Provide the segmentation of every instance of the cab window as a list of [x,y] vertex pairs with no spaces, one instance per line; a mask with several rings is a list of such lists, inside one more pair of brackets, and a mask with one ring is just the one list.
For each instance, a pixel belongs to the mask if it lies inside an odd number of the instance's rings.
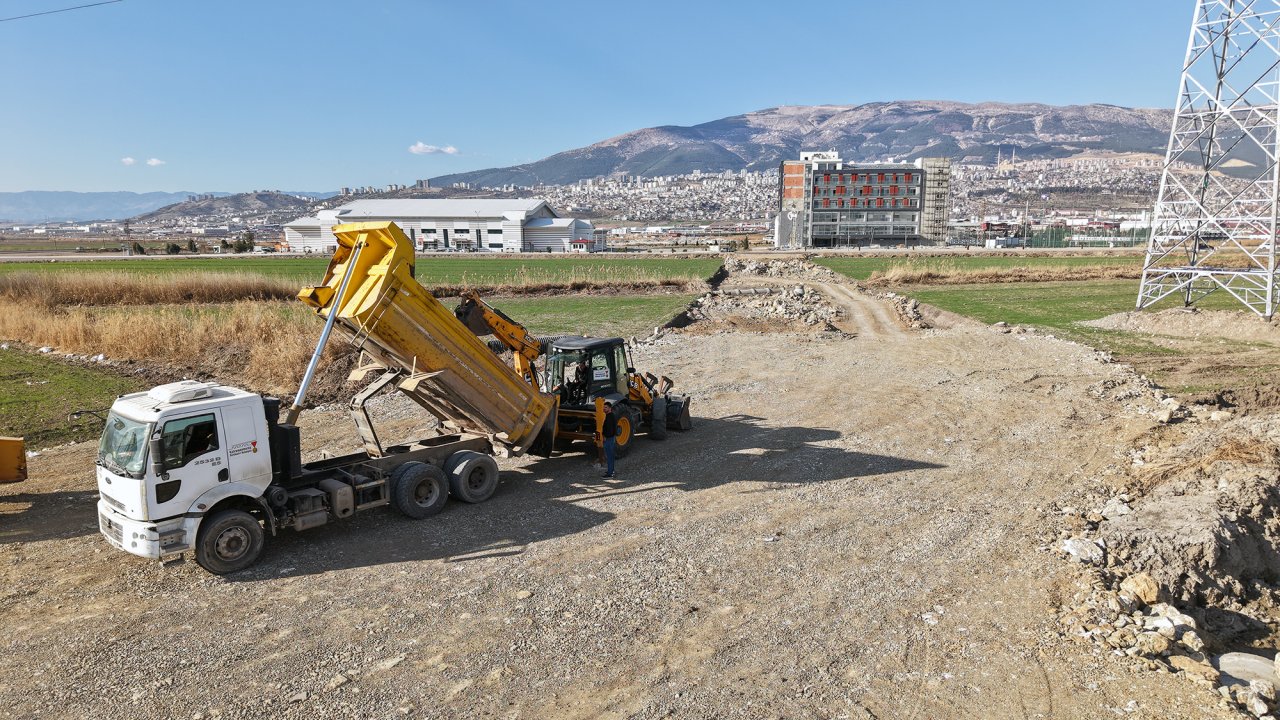
[[213,414],[177,419],[164,424],[161,443],[164,461],[163,466],[165,470],[183,467],[193,460],[208,452],[219,449],[216,421]]

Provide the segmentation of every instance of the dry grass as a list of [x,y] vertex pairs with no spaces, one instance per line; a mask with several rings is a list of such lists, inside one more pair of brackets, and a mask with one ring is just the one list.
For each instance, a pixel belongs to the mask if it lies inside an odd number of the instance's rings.
[[[0,337],[17,339],[33,345],[48,345],[65,352],[84,354],[106,353],[110,357],[161,363],[194,373],[215,373],[224,378],[238,378],[240,383],[259,391],[275,393],[293,393],[309,359],[320,330],[320,324],[305,307],[273,302],[242,301],[228,304],[196,307],[174,306],[71,307],[48,310],[21,308],[7,302],[0,302]],[[342,343],[333,342],[326,351],[327,366],[337,366],[348,351]]]
[[70,273],[23,273],[0,275],[0,301],[31,304],[47,308],[76,305],[92,306],[197,303],[223,303],[247,300],[280,300],[293,298],[299,290],[297,284],[286,280],[253,274],[214,274],[162,276],[116,272]]
[[[296,281],[249,273],[160,276],[126,272],[44,273],[23,272],[0,276],[0,300],[50,309],[65,306],[161,305],[192,303],[207,304],[246,301],[291,300],[301,288]],[[638,294],[674,289],[695,293],[706,286],[701,279],[672,278],[639,269],[604,268],[604,272],[575,270],[567,276],[552,278],[545,273],[522,270],[498,285],[469,283],[465,272],[461,283],[436,285],[429,288],[435,297],[456,297],[465,289],[475,289],[484,294],[510,296],[575,292],[617,292]]]
[[949,285],[1011,283],[1026,283],[1134,279],[1141,278],[1142,267],[1116,266],[1035,267],[960,268],[942,263],[920,264],[908,261],[883,271],[875,271],[871,275],[868,282],[886,285]]
[[1195,453],[1159,462],[1143,468],[1136,480],[1135,487],[1143,493],[1187,472],[1211,473],[1216,463],[1223,462],[1272,470],[1280,468],[1280,448],[1269,442],[1254,438],[1228,438],[1205,453]]

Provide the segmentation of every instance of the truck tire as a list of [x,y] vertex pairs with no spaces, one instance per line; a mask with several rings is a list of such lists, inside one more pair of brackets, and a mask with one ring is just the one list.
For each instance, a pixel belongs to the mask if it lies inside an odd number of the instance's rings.
[[636,433],[640,420],[640,414],[638,410],[628,405],[621,405],[617,407],[622,411],[617,419],[618,431],[616,438],[616,457],[626,457],[634,443]]
[[439,513],[444,507],[448,498],[448,487],[442,471],[433,465],[417,462],[408,462],[397,468],[392,477],[391,500],[395,508],[408,517],[415,519],[422,519]]
[[468,503],[480,503],[490,498],[498,488],[499,472],[496,461],[490,456],[470,451],[461,451],[451,456],[447,464],[451,467],[448,475],[450,490],[455,498]]
[[655,397],[652,402],[651,417],[649,432],[649,437],[655,440],[661,441],[666,439],[668,434],[667,430],[667,401],[665,397]]
[[227,509],[215,513],[203,520],[198,535],[195,550],[196,560],[199,565],[210,573],[221,575],[245,569],[256,563],[263,549],[265,536],[262,526],[254,516],[242,510]]

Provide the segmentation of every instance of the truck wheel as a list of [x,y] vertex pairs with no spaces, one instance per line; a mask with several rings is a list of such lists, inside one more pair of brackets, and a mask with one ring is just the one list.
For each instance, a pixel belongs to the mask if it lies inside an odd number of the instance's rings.
[[451,467],[449,474],[450,489],[454,497],[466,503],[478,503],[489,499],[497,489],[499,474],[497,463],[492,457],[480,453],[468,451],[460,451],[452,456],[448,463]]
[[652,401],[651,418],[649,432],[648,434],[650,438],[661,441],[667,439],[667,400],[663,397],[657,397]]
[[639,426],[640,414],[638,410],[627,405],[621,405],[622,412],[617,420],[618,434],[616,438],[616,457],[623,457],[627,455],[634,443],[635,433]]
[[195,551],[197,563],[210,573],[221,575],[245,569],[256,563],[263,549],[265,536],[262,526],[254,516],[245,511],[228,509],[218,512],[203,520],[197,539]]
[[393,474],[393,486],[391,490],[392,505],[403,514],[414,519],[422,519],[438,513],[442,510],[448,500],[448,487],[442,471],[433,465],[417,462],[410,462],[402,465]]

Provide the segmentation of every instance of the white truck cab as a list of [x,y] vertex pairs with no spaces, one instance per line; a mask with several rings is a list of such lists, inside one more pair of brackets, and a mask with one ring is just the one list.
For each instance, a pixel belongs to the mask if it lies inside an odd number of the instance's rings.
[[[142,557],[160,559],[193,549],[207,511],[227,498],[240,497],[251,500],[261,497],[273,476],[262,397],[244,390],[196,381],[182,381],[119,397],[107,416],[96,463],[100,531],[113,546]],[[219,540],[230,555],[251,538],[233,532]]]

